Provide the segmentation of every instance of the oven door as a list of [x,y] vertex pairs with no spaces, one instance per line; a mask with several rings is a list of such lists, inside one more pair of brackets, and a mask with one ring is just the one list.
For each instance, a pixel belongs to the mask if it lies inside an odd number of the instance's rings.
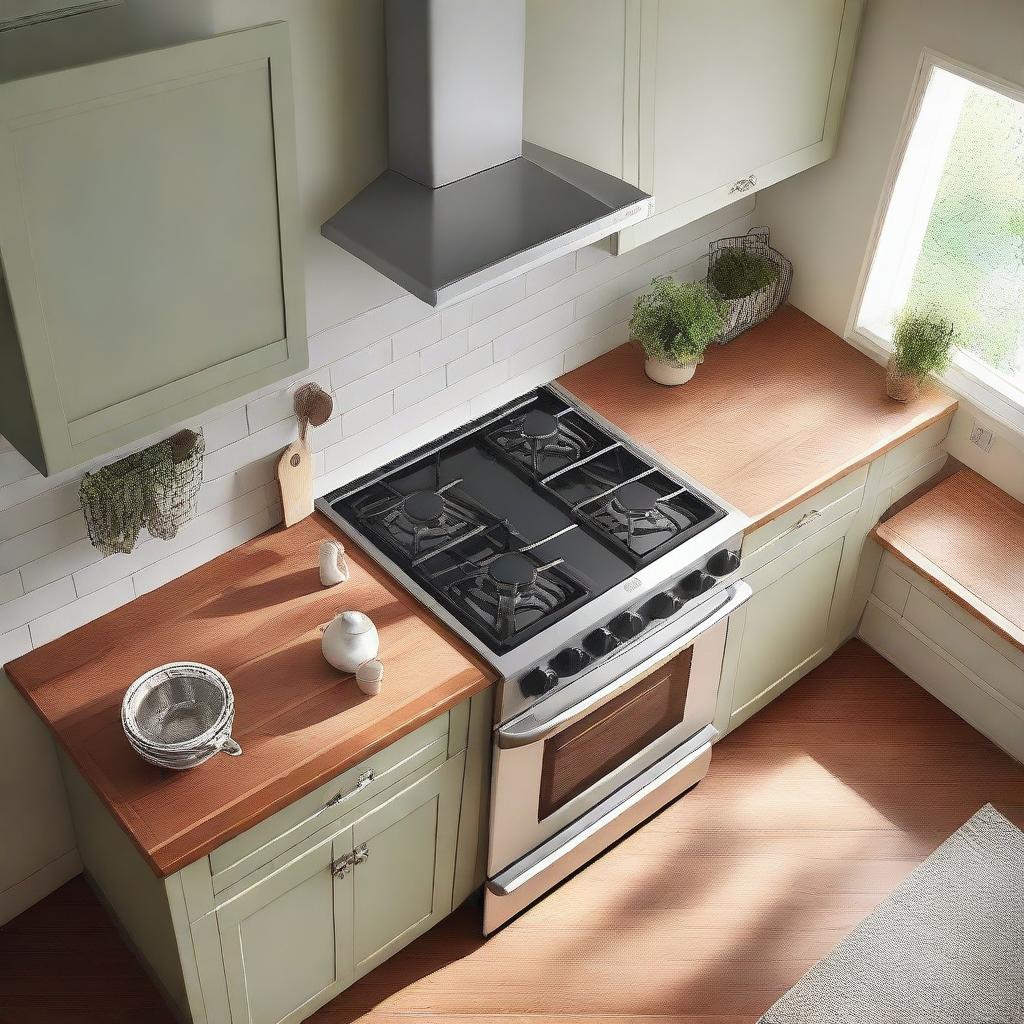
[[[687,779],[686,789],[701,777],[708,764],[722,665],[728,616],[750,598],[750,587],[740,580],[685,616],[666,625],[496,730],[488,873],[492,881],[544,847],[544,859],[557,850],[560,836],[577,849],[581,821],[587,821],[589,857],[600,851],[601,819],[610,816],[607,845],[624,832],[610,820],[619,819],[626,804],[634,816],[641,802],[648,816],[682,790],[677,787]],[[674,768],[671,785],[666,778],[662,801],[648,784],[664,774],[657,769]],[[496,888],[489,883],[488,900]],[[643,800],[634,799],[644,789]]]

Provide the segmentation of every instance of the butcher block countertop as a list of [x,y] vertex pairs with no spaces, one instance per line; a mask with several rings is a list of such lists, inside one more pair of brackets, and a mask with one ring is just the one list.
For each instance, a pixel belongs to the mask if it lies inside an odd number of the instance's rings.
[[[67,753],[158,874],[168,875],[489,685],[494,679],[472,654],[344,537],[352,578],[338,588],[321,588],[317,565],[318,546],[324,538],[344,536],[317,513],[291,529],[274,529],[171,583],[5,666],[9,677],[41,715]],[[195,770],[177,773],[147,765],[129,748],[120,725],[120,702],[129,684],[149,668],[174,660],[194,660],[215,667],[229,678],[235,697],[234,734],[245,752],[236,758],[220,754]],[[374,697],[363,696],[352,677],[339,674],[322,658],[319,627],[344,608],[368,612],[379,629],[386,673],[382,693]]]
[[1024,651],[1024,505],[970,469],[962,469],[944,480],[875,528],[874,536],[881,545],[1018,648]]
[[957,409],[957,401],[934,384],[926,384],[918,401],[904,405],[885,396],[885,370],[799,310],[788,306],[728,345],[712,347],[691,382],[679,387],[663,387],[645,377],[640,347],[627,343],[560,378],[559,383],[630,436],[746,513],[753,520],[750,530],[759,527]]

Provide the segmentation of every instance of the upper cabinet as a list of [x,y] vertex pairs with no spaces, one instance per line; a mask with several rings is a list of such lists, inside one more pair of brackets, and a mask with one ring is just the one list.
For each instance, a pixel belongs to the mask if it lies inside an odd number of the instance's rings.
[[275,24],[0,85],[0,431],[44,474],[72,467],[305,368],[308,363],[288,34],[286,25]]
[[654,196],[655,212],[648,220],[618,233],[619,252],[634,247],[829,158],[834,150],[864,0],[726,0],[528,0],[525,120],[524,135],[531,141],[626,179]]

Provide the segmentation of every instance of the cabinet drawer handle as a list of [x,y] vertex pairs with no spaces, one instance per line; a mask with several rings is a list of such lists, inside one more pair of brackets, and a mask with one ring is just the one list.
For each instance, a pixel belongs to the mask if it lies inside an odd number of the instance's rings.
[[345,793],[338,793],[324,804],[324,809],[336,806],[350,799],[373,782],[375,778],[375,773],[373,769],[369,769],[359,774],[356,785],[352,789]]
[[364,863],[369,859],[369,854],[370,852],[366,843],[363,843],[355,849],[353,856],[353,864],[358,865]]
[[332,862],[331,867],[332,875],[337,878],[344,878],[355,864],[355,856],[351,854]]
[[822,515],[822,511],[814,509],[804,514],[792,525],[777,536],[775,540],[778,541],[795,532],[817,519]]
[[744,178],[739,179],[730,187],[729,194],[740,193],[744,193],[756,187],[757,181],[756,175],[752,174]]

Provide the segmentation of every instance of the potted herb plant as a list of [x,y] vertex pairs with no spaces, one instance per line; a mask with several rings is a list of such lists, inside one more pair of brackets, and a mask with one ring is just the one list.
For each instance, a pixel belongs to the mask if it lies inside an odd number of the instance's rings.
[[753,323],[760,319],[754,315],[758,305],[767,303],[769,297],[768,293],[779,279],[779,270],[772,261],[747,247],[739,245],[721,249],[714,257],[709,267],[707,279],[710,292],[717,297],[725,300],[728,305],[726,334],[739,322]]
[[639,342],[646,354],[645,371],[652,380],[665,385],[683,384],[692,377],[707,348],[726,326],[726,302],[712,296],[702,282],[679,282],[668,276],[654,279],[649,290],[636,300],[630,324],[631,337]]
[[929,373],[941,374],[948,368],[956,336],[956,326],[935,312],[906,309],[895,319],[892,341],[893,349],[887,368],[886,385],[887,394],[897,401],[908,402],[918,397],[921,384]]

